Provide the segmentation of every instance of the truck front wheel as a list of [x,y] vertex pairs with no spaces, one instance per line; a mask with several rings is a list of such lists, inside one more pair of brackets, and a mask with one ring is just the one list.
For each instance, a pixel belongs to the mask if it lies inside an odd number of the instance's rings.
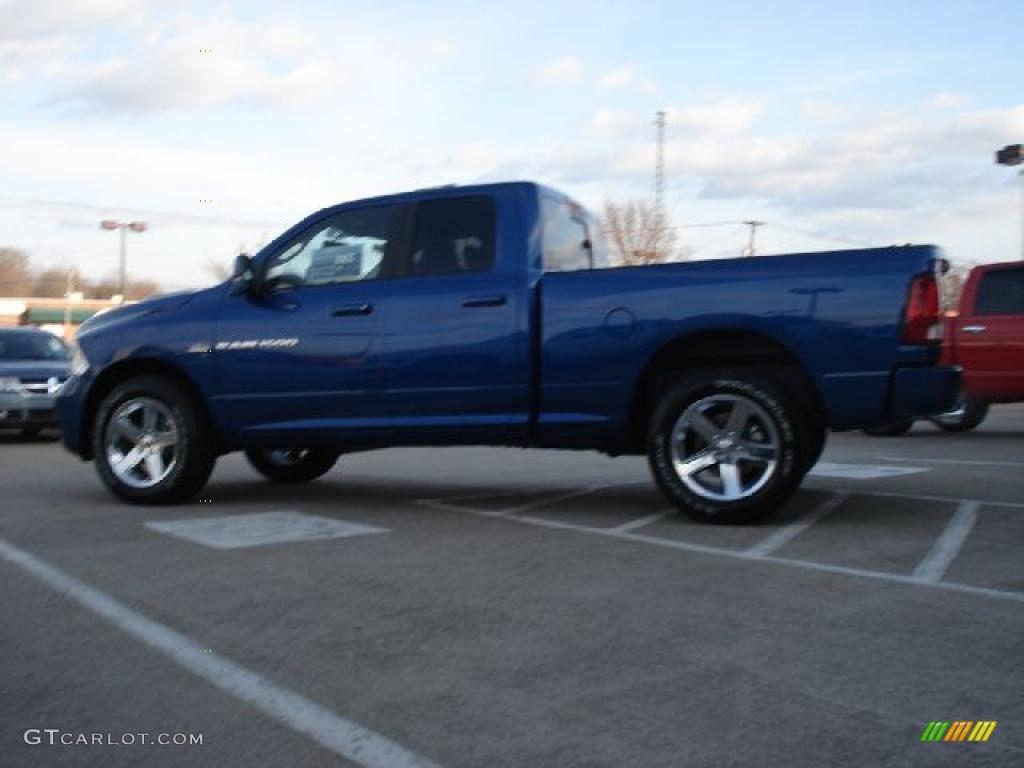
[[250,464],[262,475],[273,482],[290,484],[308,482],[318,478],[333,468],[339,457],[338,452],[316,449],[248,449],[244,452]]
[[182,502],[199,492],[207,482],[216,461],[213,436],[202,409],[188,390],[172,378],[149,375],[130,379],[114,387],[100,402],[94,422],[92,440],[97,471],[104,484],[118,497],[137,504],[166,504]]
[[697,373],[668,389],[653,414],[649,430],[648,456],[655,480],[664,494],[687,515],[704,522],[731,524],[754,521],[776,510],[793,493],[806,470],[814,448],[807,425],[801,422],[802,411],[791,401],[784,386],[757,370],[740,370],[722,373]]

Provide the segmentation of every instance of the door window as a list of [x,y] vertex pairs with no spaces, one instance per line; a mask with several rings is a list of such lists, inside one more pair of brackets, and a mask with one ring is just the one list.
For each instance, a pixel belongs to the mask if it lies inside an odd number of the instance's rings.
[[265,281],[271,286],[303,287],[336,284],[378,279],[381,275],[392,237],[395,206],[381,206],[340,212],[314,225],[272,257],[266,272]]
[[483,196],[450,198],[423,201],[417,205],[410,248],[409,275],[416,276],[484,272],[492,269],[495,257],[495,208],[492,198]]
[[975,315],[1024,314],[1024,270],[1012,269],[1001,269],[987,272],[983,275],[979,286],[975,306]]

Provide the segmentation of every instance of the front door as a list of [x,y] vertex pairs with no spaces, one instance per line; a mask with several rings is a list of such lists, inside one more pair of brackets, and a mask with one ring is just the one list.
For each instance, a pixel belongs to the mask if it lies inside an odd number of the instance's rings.
[[243,436],[320,436],[333,440],[381,415],[385,393],[377,355],[380,311],[390,284],[385,278],[392,255],[395,206],[343,209],[323,217],[269,255],[257,268],[265,273],[257,296],[230,296],[224,304],[213,349],[220,377],[219,407],[227,409],[235,429]]

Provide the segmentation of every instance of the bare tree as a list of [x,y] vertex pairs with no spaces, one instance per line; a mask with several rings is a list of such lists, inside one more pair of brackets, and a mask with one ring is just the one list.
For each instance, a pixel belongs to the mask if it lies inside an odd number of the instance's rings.
[[27,254],[19,250],[12,248],[0,247],[0,296],[24,297],[31,293],[34,281]]
[[954,264],[942,278],[940,282],[941,302],[943,309],[947,311],[958,309],[961,295],[969,273],[975,264]]
[[[82,291],[87,298],[107,300],[120,292],[119,279],[116,275],[109,275],[96,281],[85,281],[76,289]],[[162,291],[160,284],[153,280],[128,276],[126,284],[124,299],[135,300],[146,298]]]
[[138,300],[146,298],[162,292],[162,288],[159,283],[151,279],[137,278],[129,278],[127,282],[125,299],[132,300]]
[[[119,292],[119,281],[117,275],[108,275],[97,280],[87,280],[75,268],[70,271],[55,266],[38,271],[32,269],[26,254],[15,249],[0,247],[0,296],[9,296],[47,298],[63,298],[69,290],[81,292],[88,299],[108,299]],[[162,291],[160,284],[150,279],[128,277],[125,298],[134,300],[148,297]]]
[[687,260],[691,253],[690,249],[677,245],[677,236],[666,216],[650,201],[643,199],[633,199],[623,202],[605,201],[602,225],[612,261],[621,266],[630,266]]
[[[32,287],[31,295],[40,298],[63,298],[67,290],[68,276],[66,269],[56,268],[49,268],[35,274]],[[73,278],[74,285],[79,286],[81,281]]]

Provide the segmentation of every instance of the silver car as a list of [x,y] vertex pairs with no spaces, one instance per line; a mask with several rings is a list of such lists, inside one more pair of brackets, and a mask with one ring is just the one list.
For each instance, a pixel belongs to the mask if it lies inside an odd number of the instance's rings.
[[69,352],[65,343],[49,332],[33,328],[16,327],[12,328],[0,328],[0,429],[18,429],[26,437],[35,436],[45,428],[55,426],[55,401],[57,392],[69,376]]

